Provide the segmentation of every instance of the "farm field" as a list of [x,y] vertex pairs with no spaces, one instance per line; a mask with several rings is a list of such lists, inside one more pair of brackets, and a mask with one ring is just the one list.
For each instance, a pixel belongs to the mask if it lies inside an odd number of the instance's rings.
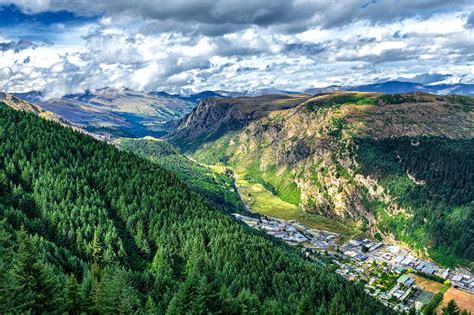
[[418,285],[422,286],[425,291],[428,291],[436,294],[437,293],[442,289],[444,285],[438,282],[430,280],[426,278],[416,275],[415,276],[415,280]]

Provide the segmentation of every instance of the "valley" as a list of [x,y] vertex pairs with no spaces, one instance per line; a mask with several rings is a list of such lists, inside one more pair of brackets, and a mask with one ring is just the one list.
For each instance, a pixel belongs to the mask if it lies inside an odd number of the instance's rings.
[[30,112],[16,110],[2,103],[0,107],[0,259],[0,312],[5,313],[22,313],[32,309],[40,313],[60,312],[108,313],[115,309],[122,313],[224,313],[239,314],[251,309],[259,313],[270,310],[274,313],[296,313],[301,307],[312,313],[335,313],[389,314],[393,312],[338,275],[326,271],[324,266],[307,260],[298,250],[238,223],[223,211],[212,207],[207,200],[193,191],[174,173],[149,160],[115,147],[52,121],[47,121]]
[[269,217],[267,213],[259,208],[254,208],[257,212],[244,215],[233,213],[235,218],[256,229],[264,231],[268,234],[280,239],[292,246],[300,246],[306,256],[318,261],[322,256],[333,265],[337,273],[350,281],[364,284],[365,291],[379,300],[385,305],[395,310],[408,313],[411,309],[426,313],[434,312],[442,300],[440,308],[453,298],[461,308],[471,312],[474,311],[474,274],[462,268],[450,269],[445,269],[417,257],[410,251],[392,244],[387,244],[361,237],[345,238],[343,234],[335,233],[330,225],[330,232],[319,225],[307,225],[306,220],[289,215],[284,218]]
[[[246,198],[268,213],[282,212],[279,217],[294,218],[301,208],[305,214],[316,214],[338,221],[354,230],[359,230],[376,238],[404,243],[422,257],[430,257],[444,265],[469,264],[472,260],[472,184],[472,144],[474,133],[473,98],[458,96],[437,96],[421,93],[393,95],[369,93],[338,92],[314,96],[285,96],[284,101],[294,98],[288,107],[278,107],[277,98],[208,99],[182,121],[168,139],[198,161],[207,164],[220,164],[235,170],[244,189],[256,195]],[[246,109],[252,101],[255,110],[250,112]],[[277,201],[270,199],[268,192],[278,197]],[[265,210],[266,200],[273,204]],[[225,130],[220,126],[225,122]],[[421,221],[429,222],[422,226]]]
[[[123,151],[132,153],[177,176],[193,194],[202,198],[205,204],[270,235],[302,250],[305,257],[331,267],[337,273],[349,281],[364,284],[364,291],[391,309],[398,311],[421,310],[438,304],[438,294],[455,297],[466,310],[472,307],[463,300],[472,298],[472,272],[458,268],[462,265],[470,268],[469,227],[472,176],[471,155],[473,132],[472,99],[463,97],[443,97],[420,94],[391,96],[378,93],[337,92],[315,96],[295,94],[235,98],[210,98],[202,101],[197,108],[172,125],[170,134],[161,139],[148,136],[143,138],[103,137],[102,133],[94,133],[40,107],[5,96],[5,101],[16,110],[30,112],[113,144]],[[468,225],[468,232],[443,229],[431,232],[431,226],[417,226],[417,216],[424,215],[424,220],[431,220],[433,213],[448,213],[447,224]],[[451,281],[458,289],[431,281],[430,277]],[[441,242],[432,244],[437,232],[448,236]],[[402,278],[417,280],[408,286],[398,285]],[[383,244],[378,248],[365,252],[362,247]],[[147,252],[149,246],[137,242],[138,249]],[[427,267],[433,268],[426,272],[417,271]],[[428,169],[424,163],[437,166]],[[457,247],[447,247],[454,241]]]
[[314,228],[329,231],[338,234],[342,241],[351,239],[362,232],[359,230],[353,229],[337,221],[318,214],[306,212],[297,206],[288,202],[284,201],[274,194],[266,189],[263,185],[245,180],[245,175],[237,173],[235,182],[243,201],[251,211],[268,217],[275,218],[287,221],[296,221],[310,228]]
[[474,314],[474,0],[451,1],[429,0],[212,0],[167,1],[163,0],[0,0],[0,314],[153,315],[470,315]]
[[85,130],[108,139],[114,139],[120,137],[164,136],[170,128],[169,122],[180,118],[192,110],[200,98],[182,98],[164,93],[148,93],[135,91],[128,89],[119,89],[105,88],[78,94],[66,95],[61,98],[51,98],[43,100],[44,96],[39,92],[16,93],[15,96],[35,104],[68,120]]

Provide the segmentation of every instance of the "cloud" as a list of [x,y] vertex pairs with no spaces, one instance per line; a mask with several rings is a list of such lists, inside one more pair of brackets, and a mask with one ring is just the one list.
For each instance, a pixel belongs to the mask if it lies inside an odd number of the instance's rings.
[[17,53],[21,51],[30,48],[35,48],[39,46],[39,45],[30,41],[26,40],[20,40],[18,41],[14,41],[0,42],[0,51],[4,52],[8,50],[11,50]]
[[466,24],[466,26],[473,28],[474,28],[474,11],[472,11],[468,17]]
[[328,0],[313,1],[297,0],[264,0],[242,1],[214,0],[177,0],[173,1],[161,0],[138,0],[134,1],[122,0],[105,0],[101,1],[89,0],[51,0],[39,1],[17,0],[0,0],[0,3],[8,3],[16,5],[29,14],[52,11],[65,11],[72,12],[80,16],[94,15],[115,16],[130,16],[144,19],[148,21],[160,21],[157,25],[167,28],[173,22],[173,28],[190,31],[186,24],[196,24],[195,31],[207,34],[217,31],[212,25],[225,26],[219,29],[218,33],[226,30],[232,32],[240,27],[254,25],[262,27],[277,26],[280,31],[299,32],[306,26],[316,23],[324,28],[341,27],[357,21],[364,20],[372,24],[387,24],[407,18],[419,17],[427,18],[436,14],[462,10],[464,6],[472,5],[472,1],[466,0],[459,0],[454,3],[435,0],[414,1],[410,0],[399,0],[395,1],[383,0],[378,1],[374,0],[336,1]]
[[445,80],[451,77],[453,75],[449,74],[431,73],[424,73],[422,74],[418,74],[411,78],[399,78],[396,80],[400,81],[416,83],[425,84],[430,84],[440,82]]
[[[308,1],[304,0],[282,1],[259,0],[251,1],[206,0],[176,1],[88,1],[84,0],[6,1],[1,2],[15,2],[26,16],[23,23],[0,28],[0,88],[12,91],[43,90],[50,96],[80,92],[86,89],[127,87],[142,90],[166,90],[172,92],[212,89],[239,90],[268,87],[292,90],[303,90],[309,87],[337,84],[362,84],[384,79],[410,78],[414,80],[453,80],[474,81],[474,29],[468,26],[472,18],[470,2],[461,0],[451,5],[431,0],[421,1]],[[53,19],[62,22],[48,23],[42,15],[61,14]],[[43,21],[40,28],[35,21],[39,15]],[[49,45],[37,44],[50,39]],[[31,39],[32,34],[41,41]]]

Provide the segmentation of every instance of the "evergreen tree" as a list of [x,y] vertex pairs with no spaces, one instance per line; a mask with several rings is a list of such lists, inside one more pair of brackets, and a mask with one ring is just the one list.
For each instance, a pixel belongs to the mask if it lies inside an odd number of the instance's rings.
[[[281,313],[297,313],[299,297],[310,296],[316,310],[326,310],[324,302],[344,293],[354,297],[350,302],[340,299],[339,308],[350,314],[367,314],[390,311],[375,301],[366,299],[362,289],[351,285],[336,274],[328,273],[316,263],[303,259],[299,251],[249,230],[193,192],[174,174],[149,161],[30,114],[0,108],[0,170],[4,194],[0,194],[0,277],[0,313],[51,313],[80,311],[86,313],[232,313],[259,313],[276,309]],[[362,303],[351,303],[361,297]]]
[[455,300],[450,300],[446,306],[442,309],[442,314],[445,315],[459,315],[460,313],[459,307],[458,306]]
[[74,275],[70,275],[66,281],[64,288],[64,305],[65,311],[71,314],[76,314],[80,313],[81,302],[80,289],[79,285]]
[[15,307],[22,310],[32,309],[40,312],[45,311],[52,311],[58,308],[58,283],[51,268],[40,260],[36,247],[31,242],[24,228],[17,232],[18,245],[18,249],[13,269],[13,274],[18,284],[17,290],[15,290]]

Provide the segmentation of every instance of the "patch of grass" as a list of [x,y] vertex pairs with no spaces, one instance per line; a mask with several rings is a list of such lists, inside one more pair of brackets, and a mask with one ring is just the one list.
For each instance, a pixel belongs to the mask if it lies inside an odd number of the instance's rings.
[[376,105],[376,99],[365,94],[359,93],[349,93],[347,94],[337,95],[325,98],[313,100],[314,101],[310,101],[305,105],[308,109],[313,111],[322,108],[336,107],[337,108],[344,104],[369,105]]
[[300,210],[299,207],[284,201],[267,190],[262,184],[249,181],[241,174],[239,174],[236,183],[241,193],[241,195],[245,203],[251,207],[253,211],[254,211],[267,216],[279,218],[285,220],[292,220],[296,218]]
[[361,232],[348,227],[343,224],[320,215],[307,213],[297,206],[287,202],[265,189],[263,185],[246,180],[244,173],[239,173],[236,183],[240,191],[244,201],[253,211],[269,217],[273,217],[285,220],[295,220],[309,227],[319,229],[325,230],[341,234],[342,241],[350,239]]
[[408,94],[384,94],[376,98],[377,103],[379,104],[383,103],[384,104],[400,104],[408,102],[415,102],[416,98],[412,95]]
[[466,310],[472,313],[474,313],[474,294],[469,293],[455,288],[449,288],[444,295],[443,301],[442,302],[439,308],[442,308],[446,306],[450,300],[455,300],[461,310]]
[[301,193],[297,185],[294,181],[294,175],[287,171],[283,170],[278,173],[275,166],[269,166],[264,171],[260,171],[258,161],[261,159],[257,156],[254,163],[253,163],[248,167],[244,176],[247,181],[260,184],[267,190],[280,198],[284,201],[294,205],[298,206],[301,200]]

